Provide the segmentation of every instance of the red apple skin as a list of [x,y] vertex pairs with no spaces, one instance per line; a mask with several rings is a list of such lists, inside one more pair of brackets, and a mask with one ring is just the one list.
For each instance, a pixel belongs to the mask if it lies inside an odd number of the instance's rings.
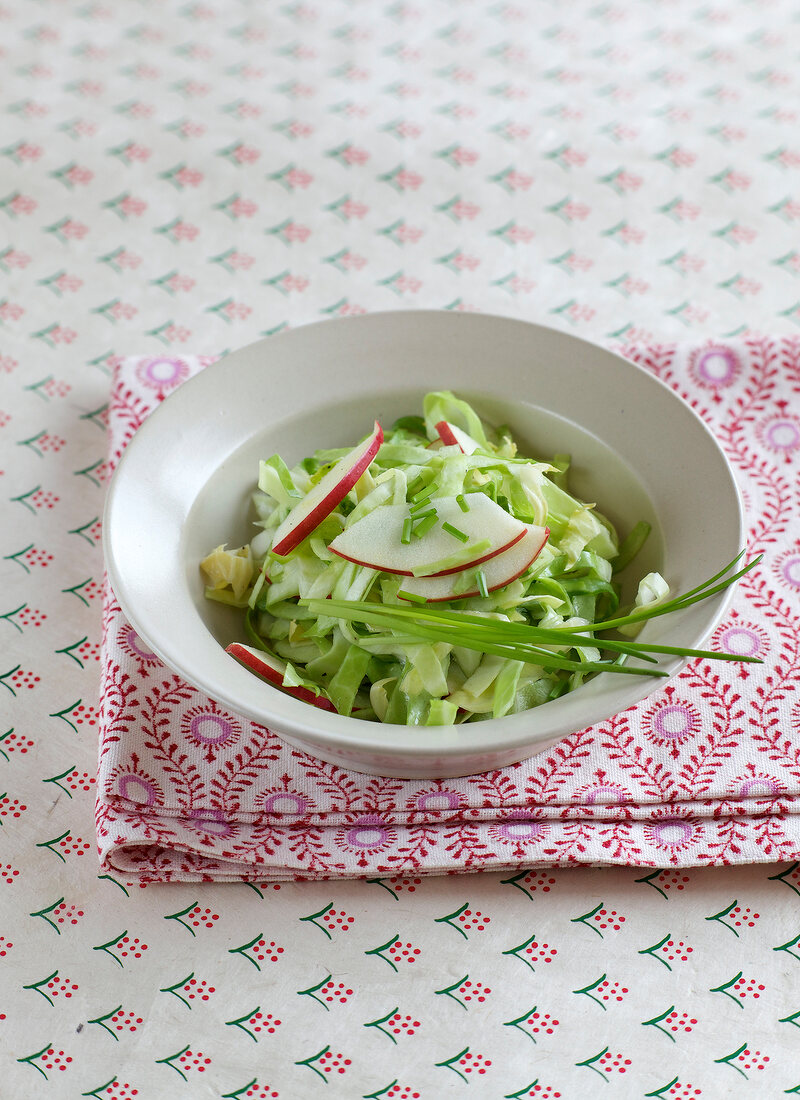
[[[345,465],[340,479],[326,496],[306,515],[297,523],[289,527],[288,531],[272,545],[272,551],[279,556],[286,556],[324,520],[350,491],[373,460],[383,440],[383,432],[380,424],[376,421],[367,449],[353,466],[346,468],[349,456],[344,456],[329,473],[333,473],[341,463]],[[281,526],[282,528],[291,517],[291,512]],[[302,508],[302,501],[295,507]],[[281,531],[279,526],[276,535]]]
[[[464,447],[449,422],[443,420],[437,423],[435,427],[443,444],[449,446],[458,446],[462,453],[467,454],[472,453],[472,451],[466,451]],[[475,448],[478,446],[477,441],[471,440]],[[462,433],[468,439],[472,440],[466,433]]]
[[[501,582],[487,587],[487,592],[492,592],[511,583],[524,573],[536,559],[549,539],[550,529],[545,527],[546,535],[531,557],[524,566]],[[481,594],[477,588],[470,592],[460,593],[456,596],[447,596],[427,599],[426,603],[447,602],[475,598]]]
[[287,687],[283,685],[283,676],[280,659],[268,653],[260,651],[241,643],[232,643],[226,647],[226,652],[252,671],[288,694],[327,711],[336,713],[336,709],[332,702],[322,695],[318,696],[308,689],[298,686]]
[[[439,577],[463,571],[467,568],[473,568],[509,550],[524,537],[525,533],[524,529],[506,544],[487,553],[482,557],[465,565],[460,565],[435,574],[429,575]],[[355,564],[399,576],[406,576],[413,577],[413,573],[409,571],[391,570],[372,563],[359,560],[349,556],[334,547],[329,548],[340,557]]]

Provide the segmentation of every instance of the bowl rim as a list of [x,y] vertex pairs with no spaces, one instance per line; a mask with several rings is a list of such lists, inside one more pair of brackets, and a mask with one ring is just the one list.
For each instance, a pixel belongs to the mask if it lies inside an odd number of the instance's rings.
[[[496,325],[524,328],[531,339],[564,341],[573,349],[585,348],[587,355],[604,357],[608,363],[642,377],[684,417],[689,417],[711,445],[731,494],[727,504],[735,506],[739,548],[744,547],[745,529],[743,504],[731,464],[709,428],[696,411],[662,380],[610,348],[557,328],[499,314],[437,310],[400,309],[374,312],[352,317],[318,320],[251,342],[211,363],[174,390],[151,412],[124,449],[111,478],[103,514],[102,541],[108,581],[124,615],[161,660],[187,682],[236,713],[275,730],[276,734],[360,753],[367,751],[390,760],[412,755],[423,760],[458,755],[517,751],[526,747],[533,756],[537,743],[547,743],[605,720],[644,698],[667,680],[652,681],[645,677],[616,678],[613,708],[592,712],[589,702],[613,676],[601,673],[578,691],[519,714],[452,727],[393,726],[329,713],[289,696],[245,670],[212,638],[221,658],[216,677],[209,680],[182,660],[170,637],[148,617],[128,583],[120,547],[124,494],[153,437],[157,442],[162,422],[166,423],[205,386],[241,369],[254,350],[268,346],[271,352],[337,326],[348,325],[348,331],[395,324]],[[715,629],[729,608],[734,594],[732,588],[708,601],[709,615],[701,631],[683,644],[698,646]],[[686,665],[686,659],[676,658],[661,665],[672,677]],[[256,701],[257,692],[264,695],[263,701]]]

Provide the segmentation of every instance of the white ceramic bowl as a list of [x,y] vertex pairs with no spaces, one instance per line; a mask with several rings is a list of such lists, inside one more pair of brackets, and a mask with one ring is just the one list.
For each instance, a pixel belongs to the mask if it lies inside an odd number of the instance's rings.
[[[541,326],[488,315],[403,311],[316,323],[257,342],[224,358],[181,386],[149,418],[130,443],[112,480],[104,520],[104,546],[109,577],[121,606],[142,637],[170,668],[225,706],[266,725],[294,745],[325,760],[373,774],[410,777],[455,776],[494,769],[535,755],[565,736],[623,710],[664,684],[655,678],[600,675],[577,691],[523,714],[456,727],[404,727],[365,722],[325,712],[286,695],[248,672],[223,650],[226,643],[243,639],[239,612],[205,600],[198,562],[216,544],[239,545],[253,536],[248,505],[260,459],[278,450],[290,465],[317,448],[353,445],[369,431],[375,417],[388,426],[400,415],[419,412],[424,392],[449,388],[468,399],[489,422],[510,424],[524,454],[545,457],[560,451],[573,454],[571,489],[609,516],[623,534],[639,519],[649,520],[654,531],[633,567],[637,575],[659,568],[676,591],[694,587],[735,556],[744,544],[742,509],[734,478],[723,453],[702,421],[672,391],[642,369],[598,346]],[[648,624],[642,637],[674,645],[699,646],[722,617],[730,599],[727,593]],[[678,658],[662,665],[671,673],[683,666]]]

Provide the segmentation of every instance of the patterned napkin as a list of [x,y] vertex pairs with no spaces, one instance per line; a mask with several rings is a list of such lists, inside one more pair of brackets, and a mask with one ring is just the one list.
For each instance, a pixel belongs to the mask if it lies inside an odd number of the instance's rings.
[[[692,664],[647,700],[597,726],[575,733],[545,754],[503,770],[459,779],[410,781],[360,775],[296,751],[264,727],[224,710],[163,666],[126,621],[109,589],[105,596],[97,832],[103,868],[145,880],[272,880],[501,870],[568,863],[690,866],[785,860],[800,855],[800,534],[800,416],[800,339],[753,339],[736,342],[622,348],[622,352],[669,384],[704,417],[725,449],[738,476],[749,516],[749,551],[765,553],[762,565],[740,584],[728,618],[713,634],[712,647],[763,657],[764,666]],[[166,394],[209,362],[208,358],[131,358],[117,365],[110,409],[110,452],[113,465],[138,426]]]

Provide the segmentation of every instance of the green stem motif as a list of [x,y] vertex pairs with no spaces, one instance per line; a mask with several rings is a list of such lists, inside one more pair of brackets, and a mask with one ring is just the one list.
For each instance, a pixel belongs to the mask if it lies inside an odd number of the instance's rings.
[[257,1078],[254,1078],[244,1085],[233,1091],[222,1095],[221,1100],[240,1100],[240,1098],[244,1096],[255,1086],[257,1086]]
[[28,553],[34,547],[34,543],[30,543],[25,547],[15,553],[4,556],[3,560],[6,560],[14,562],[22,567],[27,574],[30,574],[31,570],[23,560],[21,560],[27,552]]
[[789,1023],[796,1027],[800,1028],[800,1009],[794,1013],[778,1020],[778,1022],[785,1023]]
[[739,998],[733,996],[728,990],[736,984],[742,977],[743,972],[739,971],[733,978],[717,987],[711,988],[709,992],[717,992],[721,993],[733,1001],[739,1008],[743,1010],[744,1006]]
[[535,968],[531,962],[519,953],[524,951],[533,943],[536,938],[536,933],[533,933],[528,939],[515,947],[502,952],[503,955],[513,955],[520,959],[531,971],[535,972]]
[[178,991],[184,987],[194,976],[194,970],[187,975],[187,976],[168,987],[163,987],[159,989],[160,992],[172,994],[180,1001],[191,1011],[192,1007],[188,1000],[181,995]]
[[254,936],[252,940],[244,944],[237,948],[229,949],[228,953],[235,954],[239,954],[253,965],[259,972],[261,968],[257,960],[247,953],[264,935],[260,932]]
[[127,929],[103,944],[92,948],[96,951],[102,951],[109,955],[121,968],[124,968],[124,964],[110,949],[123,939],[127,934]]
[[501,885],[509,885],[513,886],[519,890],[532,901],[534,900],[533,894],[524,886],[519,884],[531,872],[525,869],[507,879],[499,881]]
[[114,1040],[118,1042],[119,1038],[115,1032],[107,1026],[106,1021],[110,1019],[114,1016],[121,1010],[122,1006],[121,1003],[112,1010],[100,1017],[86,1021],[90,1024],[97,1024],[106,1030],[111,1035]]
[[104,459],[97,459],[93,464],[73,472],[73,476],[84,476],[93,483],[96,487],[101,488],[102,484],[100,480],[93,475],[96,470],[103,465]]
[[391,948],[399,939],[399,932],[392,937],[386,943],[375,948],[365,951],[365,955],[374,955],[380,958],[389,965],[396,972],[399,970],[392,959],[386,957],[383,952]]
[[96,1087],[92,1090],[85,1092],[80,1096],[83,1098],[95,1098],[95,1100],[103,1100],[103,1094],[117,1082],[118,1078],[116,1075],[105,1083]]
[[435,991],[435,995],[443,995],[448,996],[462,1007],[466,1011],[468,1011],[465,1003],[456,996],[454,991],[458,990],[469,978],[468,973],[451,985],[441,990]]
[[84,635],[84,637],[73,643],[60,649],[53,651],[57,654],[63,654],[71,658],[81,669],[85,667],[84,663],[73,651],[80,648],[87,640],[88,636]]
[[669,1082],[650,1093],[645,1094],[645,1100],[649,1098],[653,1098],[653,1100],[664,1100],[666,1093],[679,1082],[679,1078],[676,1076]]
[[305,996],[309,996],[322,1006],[326,1011],[330,1011],[330,1007],[315,994],[326,985],[331,979],[332,976],[329,972],[320,982],[304,990],[297,991],[297,995]]
[[42,987],[46,987],[48,983],[58,976],[58,969],[44,978],[36,982],[25,985],[21,988],[32,991],[39,993],[53,1008],[54,1002]]
[[599,928],[589,925],[587,922],[597,914],[604,907],[604,902],[601,901],[590,911],[579,917],[571,919],[571,923],[583,923],[601,938],[603,938],[603,935]]
[[730,913],[737,905],[737,899],[734,899],[728,906],[717,913],[704,919],[707,921],[717,921],[733,933],[738,938],[739,934],[733,926],[727,923],[722,919]]
[[[390,1039],[392,1043],[396,1045],[397,1041],[394,1035],[389,1031],[385,1029],[382,1025],[388,1022],[398,1011],[398,1006],[394,1006],[389,1012],[379,1019],[366,1023],[363,1026],[368,1028],[373,1027],[380,1031]],[[393,1086],[388,1086],[384,1092]]]
[[389,886],[386,883],[382,878],[369,878],[364,881],[368,884],[374,884],[380,886],[393,897],[395,901],[399,900],[399,895]]
[[165,920],[175,920],[185,928],[193,937],[197,937],[195,931],[187,922],[181,919],[197,907],[198,903],[196,900],[183,909],[175,913],[163,916]]
[[650,955],[671,971],[672,969],[668,961],[656,953],[667,943],[672,934],[668,932],[660,941],[648,948],[640,950],[638,953],[641,955]]
[[90,584],[93,578],[89,577],[82,582],[80,582],[68,588],[63,589],[61,593],[76,595],[87,608],[90,607],[90,603],[82,594],[80,590]]
[[169,1057],[155,1061],[156,1064],[163,1064],[168,1066],[174,1070],[184,1081],[188,1080],[186,1076],[178,1066],[173,1064],[173,1062],[181,1057],[190,1049],[189,1044],[179,1051]]
[[504,1026],[513,1027],[520,1031],[535,1044],[537,1041],[534,1035],[521,1026],[524,1023],[531,1017],[538,1007],[535,1003],[532,1007],[513,1020],[504,1022]]
[[46,848],[59,858],[62,862],[66,863],[66,860],[63,854],[54,849],[52,846],[62,841],[70,836],[70,830],[68,829],[58,836],[46,842],[41,842],[36,844],[36,847],[42,848]]
[[0,736],[0,755],[8,762],[10,758],[9,756],[2,747],[2,742],[7,739],[10,735],[14,733],[14,727],[11,727]]
[[28,606],[26,602],[14,609],[0,615],[0,621],[8,621],[18,632],[23,633],[23,628],[18,623],[14,621],[14,617],[22,611]]
[[660,1026],[663,1021],[665,1021],[668,1016],[676,1010],[674,1004],[659,1015],[649,1020],[642,1022],[642,1026],[654,1026],[664,1034],[674,1043],[676,1041],[673,1035],[669,1033],[666,1029]]
[[12,686],[4,681],[8,678],[12,677],[20,668],[22,666],[19,664],[0,675],[0,682],[12,695],[16,697],[16,692]]
[[315,913],[298,919],[302,922],[307,922],[312,924],[318,928],[328,939],[332,939],[330,932],[324,925],[318,923],[318,918],[323,917],[333,908],[333,903],[331,901],[324,907]]
[[385,1086],[372,1093],[363,1095],[362,1100],[380,1100],[380,1098],[385,1096],[389,1092],[397,1085],[398,1079],[396,1078]]
[[298,1066],[305,1066],[310,1069],[327,1084],[327,1079],[324,1074],[319,1068],[315,1067],[312,1063],[318,1060],[330,1050],[330,1045],[327,1045],[317,1053],[304,1060],[293,1063]]
[[734,1065],[732,1060],[738,1058],[747,1048],[747,1041],[739,1047],[739,1048],[728,1055],[713,1061],[717,1064],[728,1064],[737,1072],[747,1079],[747,1074],[741,1069],[738,1066]]
[[46,921],[56,932],[60,936],[60,930],[58,926],[48,915],[54,911],[60,905],[65,901],[64,897],[62,896],[49,906],[39,911],[28,914],[32,917],[40,917]]
[[96,409],[81,415],[79,419],[92,422],[104,432],[106,431],[106,425],[102,416],[108,411],[108,403],[105,403]]
[[76,528],[68,531],[67,533],[78,535],[84,539],[93,549],[95,545],[95,540],[85,533],[92,528],[98,521],[99,516],[95,515],[91,520]]
[[19,496],[10,498],[10,503],[20,503],[30,511],[34,515],[36,515],[36,510],[34,505],[30,504],[28,498],[32,497],[35,493],[41,489],[41,485],[39,484]]
[[781,873],[773,876],[768,876],[768,881],[778,881],[782,882],[794,892],[800,896],[800,890],[792,883],[788,881],[788,877],[800,868],[800,861],[795,861],[785,870]]
[[72,799],[72,792],[59,781],[63,779],[74,771],[76,765],[72,764],[65,771],[55,776],[42,780],[43,783],[53,783],[66,794],[69,799]]
[[49,375],[35,383],[30,384],[24,387],[23,390],[34,393],[47,403],[50,399],[46,392],[43,392],[43,387],[53,380],[53,375]]
[[71,727],[76,734],[78,733],[78,726],[67,716],[81,704],[82,699],[80,698],[59,711],[50,713],[48,716],[61,719]]
[[42,451],[35,444],[47,434],[47,429],[43,429],[31,437],[21,441],[18,441],[17,445],[29,447],[37,456],[41,458],[44,456]]
[[466,1083],[468,1083],[466,1076],[456,1068],[456,1064],[469,1052],[470,1048],[466,1047],[450,1058],[435,1064],[438,1067],[449,1069],[462,1079]]
[[583,1067],[588,1068],[602,1077],[604,1081],[608,1082],[608,1076],[593,1063],[599,1061],[608,1051],[610,1047],[607,1046],[593,1056],[583,1061],[575,1064],[578,1068]]
[[790,955],[799,961],[800,961],[800,954],[797,954],[789,948],[796,947],[800,947],[800,933],[784,944],[773,948],[774,951],[785,951]]
[[529,1096],[532,1092],[533,1088],[538,1084],[538,1077],[514,1093],[504,1094],[503,1100],[521,1100],[521,1098]]
[[261,900],[263,900],[264,896],[263,892],[253,883],[248,881],[243,884],[250,888],[258,895]]
[[260,1011],[260,1005],[258,1005],[237,1019],[226,1022],[226,1026],[235,1026],[247,1034],[254,1042],[258,1042],[255,1034],[251,1031],[245,1025],[254,1015]]
[[111,882],[115,885],[128,897],[130,896],[129,892],[124,885],[120,883],[110,875],[106,874],[96,876],[99,880],[107,880]]
[[634,880],[636,884],[647,884],[657,891],[666,900],[668,900],[668,896],[666,892],[657,885],[655,881],[662,873],[662,868],[658,868],[641,878]]
[[606,980],[607,975],[605,972],[595,981],[586,986],[572,992],[577,995],[583,994],[587,996],[600,1006],[603,1011],[607,1011],[606,1005],[596,997],[592,995],[592,991],[598,988],[602,982]]
[[23,1058],[18,1058],[17,1062],[21,1064],[28,1064],[39,1073],[47,1080],[48,1078],[43,1068],[35,1064],[36,1060],[40,1058],[51,1046],[49,1040],[42,1049]]
[[465,902],[456,910],[449,914],[439,918],[434,918],[434,923],[444,923],[450,926],[462,936],[465,940],[468,939],[467,933],[463,929],[453,922],[469,907],[469,902]]

